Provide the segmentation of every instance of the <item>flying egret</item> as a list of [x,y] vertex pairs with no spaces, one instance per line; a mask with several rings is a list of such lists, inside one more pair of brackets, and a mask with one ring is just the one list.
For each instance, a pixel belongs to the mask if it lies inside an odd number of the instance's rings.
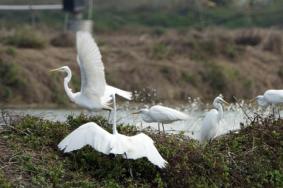
[[220,121],[223,117],[223,109],[222,105],[223,103],[230,104],[224,100],[221,94],[214,99],[213,104],[214,109],[212,109],[208,112],[206,114],[203,120],[202,125],[200,131],[200,142],[203,143],[212,139],[217,135],[217,132]]
[[107,84],[105,78],[104,66],[102,60],[101,54],[99,49],[95,41],[89,32],[78,31],[76,35],[77,58],[77,62],[80,68],[81,80],[81,88],[80,92],[73,93],[71,88],[69,88],[68,83],[70,82],[72,75],[70,68],[67,66],[59,67],[61,68],[50,70],[53,71],[57,71],[66,72],[67,74],[64,80],[64,88],[67,95],[71,101],[82,107],[86,108],[90,110],[99,110],[103,109],[110,110],[109,103],[112,99],[111,95],[116,94],[126,99],[131,100],[132,94],[131,92],[125,91],[114,87]]
[[[270,105],[271,105],[273,109],[273,113],[274,115],[274,111],[275,105],[283,103],[283,90],[268,90],[262,95],[260,95],[256,97],[256,98],[258,105],[259,105],[265,108]],[[279,115],[281,114],[278,111]]]
[[160,132],[160,123],[161,123],[163,128],[163,132],[165,133],[164,124],[168,124],[173,122],[181,120],[185,120],[189,118],[187,114],[181,112],[174,109],[159,105],[155,105],[150,108],[144,108],[136,112],[133,113],[136,114],[141,114],[142,120],[148,123],[157,122],[158,124],[158,129]]
[[154,141],[150,137],[143,133],[133,136],[128,136],[119,134],[116,128],[116,108],[115,93],[113,96],[114,110],[113,119],[113,134],[109,133],[93,122],[90,122],[82,125],[71,133],[59,143],[58,147],[65,152],[70,152],[81,148],[87,145],[89,145],[96,150],[105,154],[118,154],[123,155],[124,158],[129,159],[136,159],[140,158],[145,157],[152,163],[160,168],[166,167],[167,162],[163,159],[154,145]]

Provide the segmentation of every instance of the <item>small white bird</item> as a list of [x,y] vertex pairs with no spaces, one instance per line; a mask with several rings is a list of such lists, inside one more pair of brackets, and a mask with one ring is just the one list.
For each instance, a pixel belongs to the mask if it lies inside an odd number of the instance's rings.
[[82,107],[86,108],[90,110],[99,110],[104,109],[111,110],[109,103],[112,99],[111,95],[116,94],[126,99],[131,100],[132,96],[132,93],[127,91],[122,90],[109,85],[106,83],[105,76],[104,67],[101,56],[100,51],[95,41],[92,37],[90,33],[81,31],[76,33],[76,43],[78,55],[77,56],[77,61],[79,65],[80,69],[81,79],[81,91],[79,92],[73,93],[71,87],[70,89],[68,85],[71,79],[72,75],[70,68],[67,66],[59,67],[61,68],[50,70],[53,71],[57,71],[66,72],[67,74],[64,80],[64,88],[67,95],[71,101]]
[[282,103],[283,103],[283,90],[269,90],[265,91],[264,95],[260,95],[256,97],[256,98],[258,105],[265,107],[267,107],[269,105],[276,105]]
[[222,105],[223,103],[230,104],[224,100],[221,94],[214,99],[213,104],[214,109],[212,109],[208,112],[206,114],[203,121],[200,131],[200,142],[203,143],[212,139],[217,135],[217,132],[220,121],[223,117],[223,109]]
[[90,122],[82,125],[71,133],[59,143],[58,147],[65,152],[70,152],[81,148],[87,145],[89,145],[96,150],[105,154],[118,154],[123,155],[124,158],[129,159],[136,159],[140,158],[145,157],[152,163],[160,168],[164,168],[167,163],[162,157],[154,145],[154,141],[148,136],[143,133],[133,136],[126,136],[118,133],[116,126],[116,106],[115,95],[113,95],[114,111],[113,120],[114,118],[113,129],[113,134],[109,133],[93,122]]
[[165,133],[164,124],[168,124],[177,121],[182,120],[186,120],[190,117],[188,115],[182,112],[178,111],[174,109],[159,105],[155,105],[150,108],[145,108],[133,113],[134,114],[141,114],[142,120],[148,123],[157,122],[158,124],[158,129],[160,132],[160,123],[161,123],[163,128],[163,132]]

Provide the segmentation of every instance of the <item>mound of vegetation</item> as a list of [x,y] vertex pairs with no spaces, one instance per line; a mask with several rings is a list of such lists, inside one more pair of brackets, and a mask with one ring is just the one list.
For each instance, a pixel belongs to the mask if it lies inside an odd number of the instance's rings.
[[[70,132],[85,122],[93,121],[110,131],[111,127],[103,117],[87,117],[83,115],[76,118],[69,116],[67,121],[63,123],[47,121],[33,117],[27,116],[8,123],[1,133],[0,140],[0,154],[1,165],[0,174],[0,187],[7,187],[122,187],[247,187],[259,187],[264,186],[283,187],[283,125],[283,120],[266,119],[256,118],[249,127],[244,128],[237,133],[232,133],[213,141],[205,146],[200,146],[198,142],[190,139],[181,134],[177,135],[166,135],[156,134],[149,130],[143,131],[155,140],[155,144],[163,157],[168,161],[167,169],[159,169],[151,164],[147,159],[131,160],[126,160],[119,156],[109,156],[99,153],[88,147],[65,155],[57,149],[57,144]],[[129,135],[137,134],[138,130],[131,126],[119,125],[119,132]],[[130,176],[129,168],[133,168],[133,177]]]

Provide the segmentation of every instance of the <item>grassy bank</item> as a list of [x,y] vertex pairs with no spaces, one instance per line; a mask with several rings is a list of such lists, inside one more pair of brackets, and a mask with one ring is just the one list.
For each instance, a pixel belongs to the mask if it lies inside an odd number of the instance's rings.
[[[127,161],[118,156],[107,156],[94,151],[90,147],[68,154],[64,154],[57,149],[57,145],[61,139],[84,122],[93,121],[109,131],[111,126],[101,117],[86,117],[82,115],[77,118],[69,117],[65,123],[51,122],[28,116],[12,121],[10,125],[1,130],[0,139],[1,163],[0,183],[1,187],[36,187],[40,186],[47,187],[236,187],[259,187],[263,186],[274,187],[283,187],[283,149],[283,120],[277,120],[256,118],[248,127],[241,130],[237,133],[230,134],[215,140],[202,148],[197,141],[191,140],[182,135],[163,135],[155,134],[149,130],[144,132],[152,137],[160,153],[169,163],[166,169],[161,170],[156,168],[145,159]],[[138,132],[135,128],[119,125],[119,132],[132,136]],[[130,177],[129,168],[132,167],[134,177]]]

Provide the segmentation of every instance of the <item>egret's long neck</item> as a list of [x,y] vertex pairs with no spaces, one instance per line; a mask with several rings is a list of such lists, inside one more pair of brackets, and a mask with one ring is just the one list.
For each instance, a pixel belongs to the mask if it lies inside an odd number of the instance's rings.
[[72,75],[71,71],[68,69],[66,70],[67,74],[67,75],[64,79],[64,88],[66,93],[69,98],[73,101],[74,97],[74,92],[73,94],[71,87],[70,89],[68,85],[71,79]]
[[116,105],[116,101],[115,94],[112,95],[113,101],[113,112],[114,110],[113,117],[113,122],[114,120],[113,125],[113,129],[112,127],[113,131],[113,134],[118,134],[117,128],[116,125],[116,109],[117,111]]
[[218,117],[217,118],[219,122],[223,117],[223,108],[221,104],[218,104],[217,107],[218,113]]

